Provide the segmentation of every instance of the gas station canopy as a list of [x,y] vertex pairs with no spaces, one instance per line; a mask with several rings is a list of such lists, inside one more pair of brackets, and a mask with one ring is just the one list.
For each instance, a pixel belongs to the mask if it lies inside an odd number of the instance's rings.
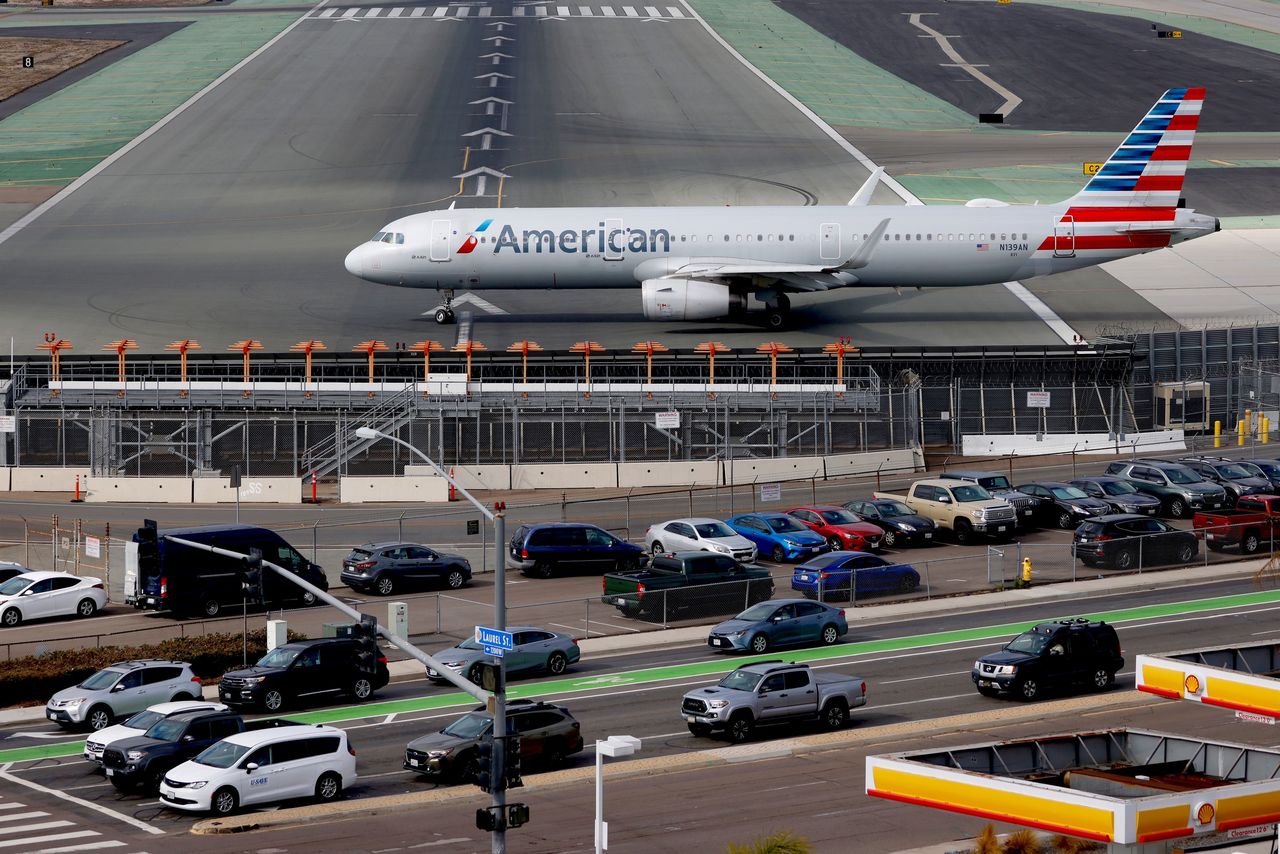
[[1239,716],[1257,716],[1273,722],[1280,717],[1280,652],[1280,643],[1272,642],[1251,645],[1165,653],[1158,655],[1138,655],[1135,667],[1135,680],[1138,690],[1173,699],[1182,699],[1235,710]]
[[1140,844],[1275,823],[1280,817],[1280,752],[1247,746],[1128,728],[1030,738],[953,748],[867,756],[866,791],[870,795],[1116,844]]

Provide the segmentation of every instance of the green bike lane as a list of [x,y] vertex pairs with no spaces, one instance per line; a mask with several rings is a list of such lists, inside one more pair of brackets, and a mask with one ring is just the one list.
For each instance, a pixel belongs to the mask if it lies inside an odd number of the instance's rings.
[[[777,653],[760,655],[710,659],[696,662],[635,669],[601,675],[557,679],[510,686],[508,698],[552,698],[570,694],[584,698],[614,690],[685,679],[722,675],[746,663],[777,658]],[[785,654],[789,661],[818,664],[867,654],[904,651],[968,642],[1004,639],[1025,629],[1029,623],[1053,618],[1043,617],[1030,620],[847,643],[829,647],[789,650]],[[1280,591],[1264,591],[1165,603],[1159,603],[1105,611],[1064,614],[1060,617],[1085,617],[1115,624],[1280,603]],[[290,714],[286,717],[304,724],[335,724],[475,705],[473,697],[459,691],[422,697],[391,700]],[[83,740],[0,750],[0,765],[70,757],[82,754]]]

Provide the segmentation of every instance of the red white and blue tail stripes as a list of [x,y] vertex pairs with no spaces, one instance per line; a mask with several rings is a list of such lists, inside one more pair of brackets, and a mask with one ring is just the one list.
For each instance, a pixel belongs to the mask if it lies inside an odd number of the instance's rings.
[[1179,198],[1205,94],[1205,88],[1181,88],[1167,90],[1079,194],[1069,200],[1073,206],[1102,207],[1175,208]]

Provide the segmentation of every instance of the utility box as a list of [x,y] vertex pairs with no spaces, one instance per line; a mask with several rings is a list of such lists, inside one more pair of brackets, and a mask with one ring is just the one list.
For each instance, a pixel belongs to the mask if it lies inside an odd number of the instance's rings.
[[266,626],[266,639],[268,652],[288,642],[287,631],[287,621],[283,620],[268,620]]
[[409,634],[408,615],[408,605],[404,602],[390,602],[388,606],[388,623],[393,633],[402,638],[408,638]]
[[1207,430],[1212,426],[1209,418],[1210,406],[1210,385],[1207,381],[1159,383],[1156,388],[1156,409],[1157,427],[1161,429],[1181,428],[1185,430],[1199,431]]

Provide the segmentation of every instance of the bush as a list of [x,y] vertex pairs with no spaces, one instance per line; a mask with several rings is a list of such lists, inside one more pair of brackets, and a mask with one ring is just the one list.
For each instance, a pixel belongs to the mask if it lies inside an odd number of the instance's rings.
[[1062,854],[1083,854],[1087,852],[1094,852],[1102,850],[1098,844],[1089,840],[1059,834],[1054,836],[1050,842],[1050,849],[1055,852],[1062,852]]
[[731,843],[728,848],[728,854],[812,854],[813,849],[811,844],[808,840],[789,831],[778,831],[759,838],[748,844],[742,845]]
[[1000,854],[1001,849],[995,829],[993,824],[987,824],[975,839],[975,844],[972,850],[974,854]]
[[[185,661],[191,664],[194,672],[204,680],[216,679],[231,668],[240,666],[244,658],[242,634],[219,633],[170,639],[158,643],[134,646],[110,646],[51,651],[45,654],[12,659],[0,666],[0,695],[8,706],[45,702],[57,691],[75,685],[96,671],[116,662],[137,659],[164,659]],[[266,630],[250,631],[248,638],[248,656],[251,663],[266,653]],[[306,635],[289,631],[289,641],[306,639]]]
[[1020,829],[1006,836],[1002,849],[1003,854],[1040,854],[1041,848],[1039,837],[1035,831],[1028,829]]

